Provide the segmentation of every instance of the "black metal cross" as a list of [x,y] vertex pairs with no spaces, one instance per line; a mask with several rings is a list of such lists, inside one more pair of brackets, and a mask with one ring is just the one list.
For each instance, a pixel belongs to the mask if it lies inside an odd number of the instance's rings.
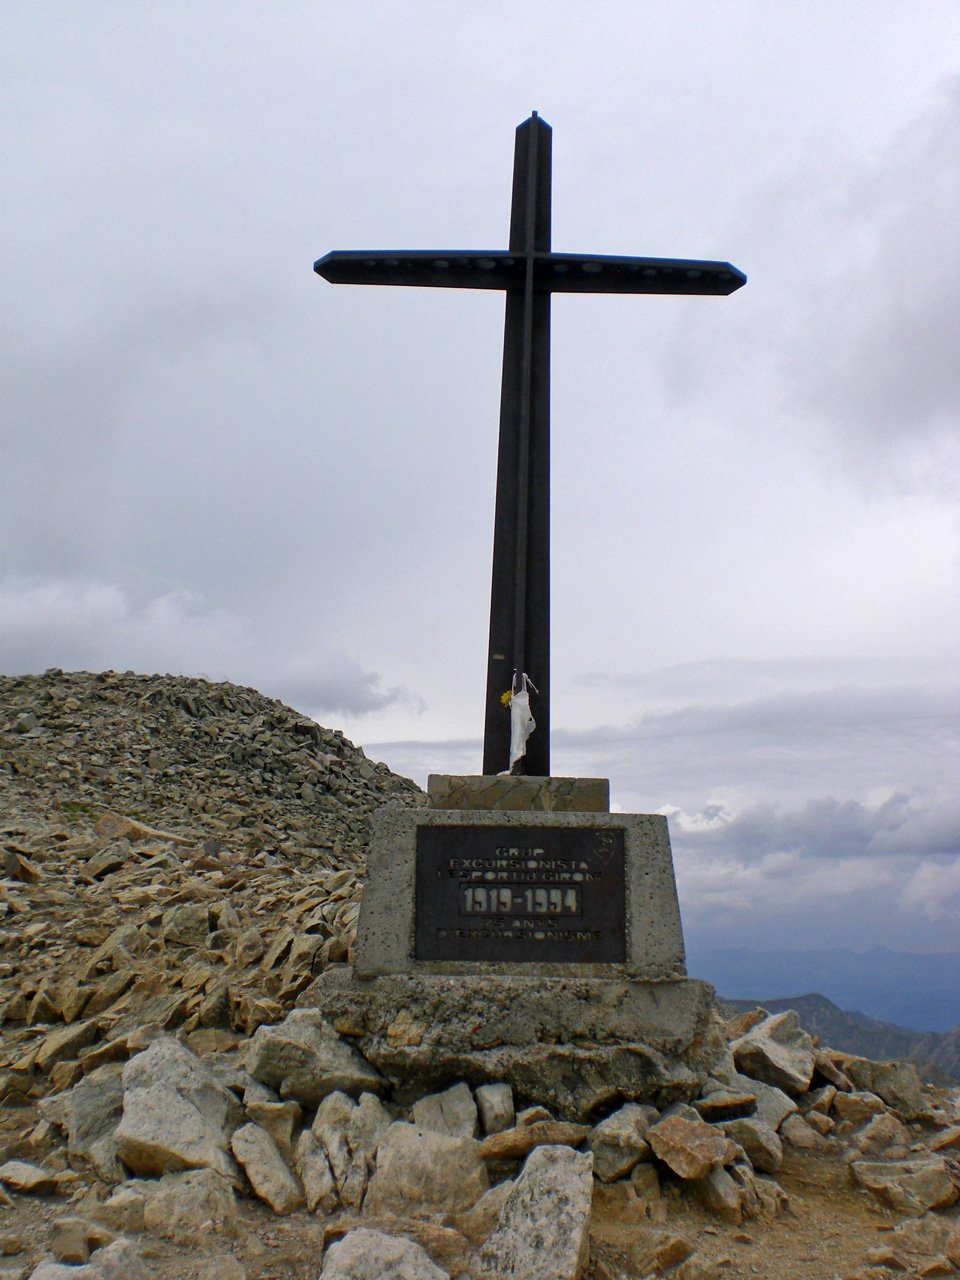
[[575,292],[729,295],[747,281],[741,271],[724,262],[553,253],[551,249],[551,128],[535,113],[516,130],[509,248],[505,251],[334,251],[317,260],[314,270],[331,283],[505,289],[506,304],[483,761],[483,774],[496,774],[510,767],[510,716],[502,700],[516,673],[527,673],[538,692],[530,699],[536,724],[521,765],[526,774],[549,776],[550,600],[549,530],[550,506],[549,412],[550,293]]

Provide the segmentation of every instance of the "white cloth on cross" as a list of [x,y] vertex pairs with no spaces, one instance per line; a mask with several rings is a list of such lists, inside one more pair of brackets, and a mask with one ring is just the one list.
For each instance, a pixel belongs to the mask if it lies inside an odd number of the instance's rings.
[[509,704],[511,717],[510,770],[526,753],[526,743],[529,736],[535,729],[536,723],[530,712],[529,687],[533,687],[526,673],[520,673],[519,688],[516,675],[514,676],[512,693]]

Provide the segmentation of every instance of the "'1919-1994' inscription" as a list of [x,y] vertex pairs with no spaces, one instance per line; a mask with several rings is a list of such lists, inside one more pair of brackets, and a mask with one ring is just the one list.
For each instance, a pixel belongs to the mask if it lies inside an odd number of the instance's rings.
[[584,963],[624,961],[626,952],[625,917],[624,833],[622,829],[433,825],[417,829],[415,956],[420,960],[530,961]]

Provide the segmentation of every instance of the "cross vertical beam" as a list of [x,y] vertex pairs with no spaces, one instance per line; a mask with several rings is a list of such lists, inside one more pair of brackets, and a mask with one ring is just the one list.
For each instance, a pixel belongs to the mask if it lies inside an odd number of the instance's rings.
[[523,767],[526,774],[549,775],[550,633],[550,403],[550,292],[535,287],[535,254],[551,252],[551,171],[552,129],[535,114],[516,130],[509,252],[522,259],[522,284],[506,290],[505,324],[484,735],[483,774],[494,774],[506,768],[510,752],[510,721],[501,697],[511,686],[514,673],[528,673],[538,691],[532,705],[538,727],[528,741]]
[[501,698],[511,688],[514,672],[527,673],[539,692],[530,703],[537,724],[520,765],[527,774],[549,776],[550,602],[549,532],[550,528],[549,394],[550,294],[582,292],[727,296],[744,285],[747,277],[729,262],[585,254],[554,253],[551,248],[551,128],[535,114],[517,128],[509,248],[505,251],[456,250],[332,251],[315,262],[313,269],[330,283],[505,290],[506,305],[483,763],[484,774],[502,773],[510,764],[510,718]]

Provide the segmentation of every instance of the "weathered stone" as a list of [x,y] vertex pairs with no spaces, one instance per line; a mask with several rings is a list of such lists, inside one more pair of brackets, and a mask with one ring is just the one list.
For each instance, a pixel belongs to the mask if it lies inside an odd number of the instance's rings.
[[839,1090],[834,1086],[829,1084],[818,1089],[812,1090],[799,1101],[799,1109],[805,1114],[817,1112],[828,1115]]
[[757,1105],[755,1092],[734,1091],[721,1087],[705,1093],[691,1104],[702,1119],[708,1122],[715,1123],[753,1114]]
[[413,1121],[417,1126],[453,1136],[476,1137],[478,1130],[478,1111],[469,1087],[464,1082],[459,1082],[443,1092],[426,1096],[415,1102],[412,1109]]
[[932,1151],[944,1151],[948,1153],[960,1150],[960,1125],[954,1125],[933,1136],[929,1141],[928,1145]]
[[892,1235],[892,1241],[897,1248],[909,1254],[930,1255],[947,1251],[952,1228],[952,1224],[939,1214],[933,1212],[929,1212],[919,1217],[907,1219],[899,1224]]
[[833,1102],[833,1111],[838,1118],[855,1126],[862,1125],[873,1117],[884,1113],[886,1109],[882,1099],[874,1093],[861,1091],[838,1092]]
[[449,1273],[436,1266],[425,1251],[413,1241],[366,1228],[357,1228],[330,1247],[326,1254],[320,1280],[450,1280]]
[[268,1132],[286,1158],[291,1154],[293,1145],[292,1138],[294,1128],[299,1122],[302,1114],[300,1104],[292,1100],[283,1102],[263,1101],[251,1101],[244,1104],[248,1118]]
[[66,1096],[70,1100],[63,1122],[68,1134],[68,1153],[73,1158],[90,1165],[105,1182],[121,1182],[125,1175],[117,1155],[116,1129],[122,1116],[123,1085],[121,1067],[117,1064],[108,1064],[94,1070],[79,1081]]
[[482,1158],[490,1160],[506,1160],[523,1158],[538,1146],[561,1144],[578,1146],[590,1135],[589,1127],[571,1122],[547,1120],[519,1124],[513,1128],[487,1137],[480,1142],[479,1151]]
[[782,1123],[779,1131],[782,1139],[797,1149],[815,1151],[827,1149],[828,1143],[808,1122],[806,1118],[798,1114],[794,1114],[787,1117]]
[[58,1185],[55,1173],[31,1163],[14,1159],[0,1165],[0,1183],[23,1194],[38,1195],[47,1195],[55,1193]]
[[293,1098],[304,1105],[314,1107],[328,1094],[338,1090],[352,1095],[364,1091],[381,1092],[385,1086],[382,1077],[357,1051],[342,1041],[327,1021],[312,1009],[296,1009],[279,1025],[259,1027],[247,1049],[246,1068],[253,1077],[278,1090],[282,1098]]
[[337,1188],[324,1147],[310,1130],[304,1130],[297,1142],[295,1153],[295,1167],[302,1184],[307,1210],[312,1213],[319,1206],[326,1212],[331,1212],[338,1203]]
[[550,1110],[538,1103],[521,1109],[515,1116],[516,1126],[527,1126],[544,1121],[552,1121],[554,1118]]
[[754,1079],[737,1071],[731,1052],[727,1061],[721,1065],[714,1064],[713,1074],[722,1080],[725,1085],[732,1090],[747,1095],[752,1094],[755,1099],[754,1117],[776,1131],[787,1116],[798,1110],[798,1103],[779,1088]]
[[[92,1211],[92,1216],[114,1231],[124,1234],[137,1234],[144,1230],[145,1218],[145,1210],[149,1185],[138,1181],[118,1188],[108,1199],[96,1205]],[[179,1175],[167,1175],[173,1177]]]
[[610,1182],[626,1176],[636,1163],[648,1156],[650,1149],[644,1136],[657,1116],[656,1109],[633,1103],[628,1103],[594,1126],[589,1141],[594,1160],[594,1176],[604,1182]]
[[209,912],[205,903],[184,903],[169,909],[163,916],[161,924],[161,936],[166,943],[172,943],[188,946],[203,946],[209,931]]
[[822,1136],[826,1136],[832,1132],[836,1126],[835,1121],[828,1116],[817,1110],[812,1109],[804,1113],[803,1117],[809,1126]]
[[375,1172],[369,1184],[365,1204],[368,1213],[380,1214],[419,1215],[434,1213],[455,1213],[471,1207],[488,1187],[488,1177],[475,1140],[465,1137],[451,1137],[396,1121],[389,1127],[379,1143]]
[[231,1150],[245,1172],[257,1196],[268,1204],[278,1214],[288,1214],[304,1205],[304,1194],[299,1182],[286,1164],[276,1144],[267,1132],[257,1124],[249,1123],[237,1129],[231,1137]]
[[740,1190],[733,1178],[724,1168],[715,1166],[703,1177],[692,1184],[698,1196],[706,1209],[727,1222],[736,1224],[742,1220],[743,1213],[741,1205]]
[[515,1183],[514,1179],[506,1179],[489,1188],[470,1209],[452,1216],[448,1219],[472,1244],[480,1244],[489,1236]]
[[234,1180],[237,1170],[226,1148],[230,1132],[239,1117],[240,1108],[236,1100],[186,1047],[170,1037],[162,1037],[128,1063],[123,1072],[123,1117],[115,1132],[118,1156],[132,1172],[152,1175],[192,1168],[208,1167]]
[[50,1239],[50,1248],[56,1259],[62,1262],[77,1265],[85,1263],[89,1259],[91,1251],[86,1222],[83,1218],[75,1216],[56,1219],[52,1225]]
[[360,1206],[366,1190],[369,1173],[373,1170],[379,1142],[391,1123],[391,1117],[374,1094],[364,1093],[356,1104],[343,1092],[336,1091],[325,1098],[318,1108],[312,1127],[313,1134],[323,1147],[333,1174],[339,1196],[345,1206],[356,1208]]
[[655,1203],[660,1200],[660,1180],[656,1167],[651,1163],[642,1161],[633,1167],[630,1174],[630,1182],[640,1202]]
[[698,1119],[694,1121],[672,1116],[651,1127],[646,1134],[646,1139],[656,1156],[680,1177],[689,1180],[699,1180],[705,1177],[712,1168],[725,1165],[735,1159],[736,1145],[713,1127]]
[[144,1195],[143,1224],[146,1229],[178,1241],[188,1242],[209,1223],[219,1234],[232,1230],[237,1220],[237,1200],[231,1184],[212,1169],[200,1169],[165,1175],[156,1182],[140,1182],[135,1185]]
[[220,1256],[206,1260],[197,1274],[197,1280],[247,1280],[247,1272],[241,1263],[235,1258],[229,1255],[220,1255]]
[[30,1280],[153,1280],[153,1273],[145,1264],[140,1254],[130,1240],[119,1239],[96,1251],[90,1261],[79,1267],[51,1261],[41,1262],[31,1275]]
[[713,1022],[711,988],[692,980],[652,982],[595,977],[461,974],[454,984],[448,977],[418,973],[356,979],[348,967],[329,968],[298,998],[301,1005],[319,1008],[332,1024],[356,1027],[355,1043],[364,1056],[393,1085],[406,1091],[444,1088],[455,1078],[510,1084],[519,1103],[539,1102],[568,1117],[586,1120],[626,1100],[648,1100],[664,1106],[676,1098],[696,1097],[719,1050],[719,1033]]
[[738,1143],[756,1168],[769,1173],[774,1173],[781,1167],[783,1158],[782,1144],[777,1133],[762,1121],[749,1117],[723,1122],[720,1127],[726,1136]]
[[913,1140],[909,1130],[890,1113],[875,1116],[854,1139],[853,1145],[861,1155],[869,1157],[883,1152],[887,1157],[907,1156]]
[[34,1064],[37,1070],[44,1072],[48,1071],[56,1064],[63,1060],[76,1057],[77,1053],[96,1038],[99,1028],[96,1020],[91,1019],[87,1021],[65,1026],[47,1035],[37,1053]]
[[360,1228],[397,1237],[403,1237],[419,1245],[427,1254],[435,1265],[456,1275],[463,1274],[466,1260],[469,1253],[469,1242],[460,1231],[424,1219],[381,1215],[360,1217],[342,1216],[324,1226],[323,1237],[324,1251],[333,1242]]
[[515,1121],[515,1110],[512,1087],[505,1083],[479,1085],[475,1091],[475,1098],[479,1113],[483,1134],[488,1135],[500,1132],[512,1127]]
[[193,1104],[174,1091],[153,1087],[125,1091],[123,1117],[116,1131],[117,1152],[124,1165],[134,1173],[152,1175],[185,1169],[208,1167],[231,1178],[236,1174],[226,1149],[224,1131],[219,1127],[211,1124]]
[[663,1110],[659,1117],[660,1121],[676,1117],[689,1121],[695,1124],[701,1121],[701,1116],[694,1107],[682,1101],[678,1101],[671,1104]]
[[590,1252],[588,1230],[592,1189],[592,1157],[589,1153],[579,1154],[565,1146],[544,1146],[532,1152],[505,1202],[494,1230],[477,1255],[476,1269],[478,1276],[522,1278],[526,1280],[580,1280]]
[[[693,1244],[685,1237],[648,1228],[637,1232],[628,1253],[627,1261],[631,1276],[657,1276],[667,1273],[678,1278],[683,1275],[682,1264],[693,1256],[695,1250]],[[697,1275],[695,1271],[689,1280],[696,1280]]]
[[940,1156],[888,1162],[854,1161],[849,1166],[853,1178],[884,1202],[900,1212],[918,1214],[928,1209],[942,1208],[955,1203],[960,1197],[960,1187],[946,1160]]
[[793,1009],[769,1017],[732,1042],[731,1047],[736,1064],[740,1071],[763,1082],[780,1088],[793,1095],[804,1093],[810,1085],[815,1063],[815,1051],[812,1038],[800,1028],[798,1016]]
[[646,1206],[641,1200],[631,1182],[627,1179],[611,1183],[600,1182],[595,1178],[593,1184],[591,1206],[591,1217],[594,1222],[601,1220],[606,1224],[613,1222],[634,1224],[643,1221],[646,1217]]
[[254,963],[264,955],[266,946],[261,929],[256,926],[252,926],[240,933],[236,940],[235,947],[235,955],[237,963],[244,966]]
[[853,1089],[853,1085],[851,1081],[841,1069],[838,1063],[844,1056],[833,1051],[818,1048],[815,1055],[815,1072],[839,1091],[847,1092]]
[[907,1120],[916,1119],[925,1112],[929,1104],[916,1068],[912,1064],[898,1061],[876,1062],[860,1057],[845,1058],[844,1070],[857,1088],[874,1093]]

